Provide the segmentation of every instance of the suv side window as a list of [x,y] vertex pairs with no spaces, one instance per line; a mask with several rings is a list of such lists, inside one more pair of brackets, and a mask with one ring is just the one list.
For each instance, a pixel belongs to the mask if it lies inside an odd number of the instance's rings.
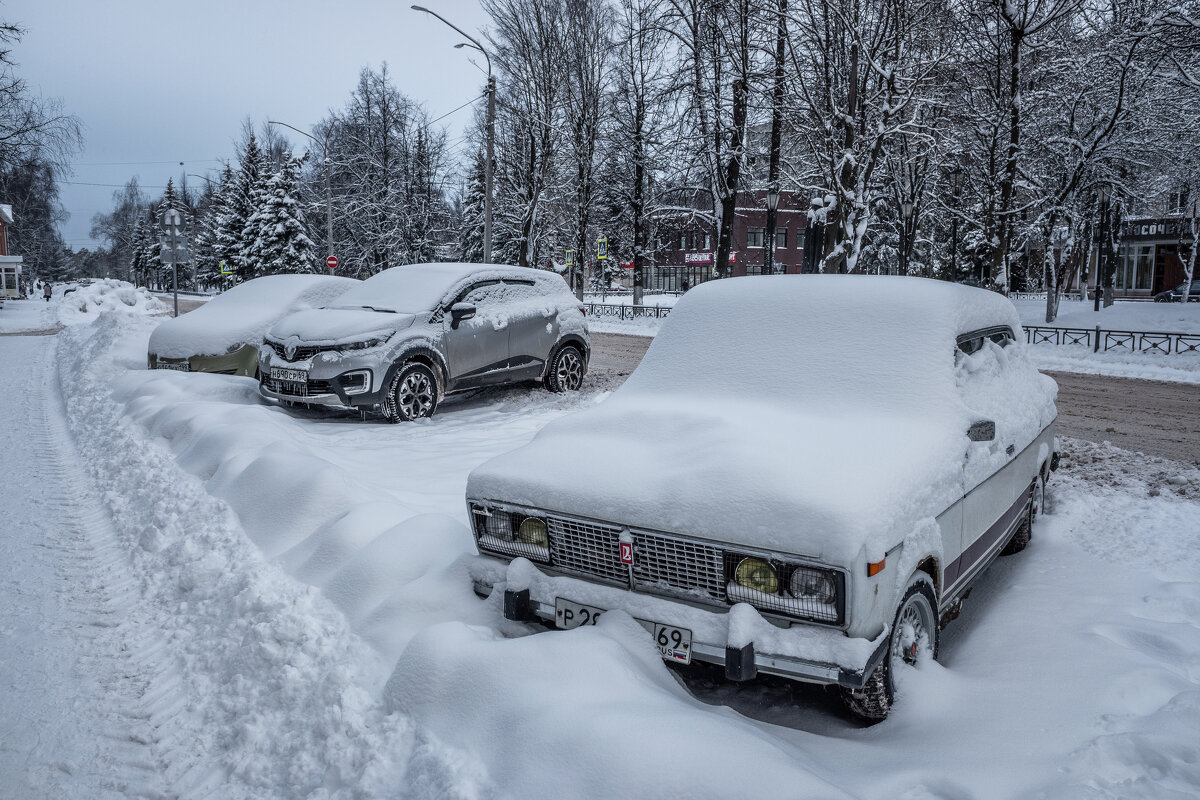
[[478,307],[488,306],[496,303],[503,299],[503,285],[499,280],[483,282],[474,285],[463,292],[455,302],[463,302],[470,303]]

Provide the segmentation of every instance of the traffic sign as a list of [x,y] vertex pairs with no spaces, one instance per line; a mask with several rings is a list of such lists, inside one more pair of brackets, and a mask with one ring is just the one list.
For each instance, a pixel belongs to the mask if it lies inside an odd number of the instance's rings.
[[222,274],[232,274],[233,270],[232,266],[225,261],[220,261],[220,270]]
[[605,260],[608,256],[608,245],[607,238],[602,237],[597,240],[597,258],[600,260]]
[[565,265],[569,267],[574,266],[574,250],[566,250],[565,257]]
[[338,260],[336,256],[330,255],[326,260],[326,265],[331,271],[336,269],[338,265]]

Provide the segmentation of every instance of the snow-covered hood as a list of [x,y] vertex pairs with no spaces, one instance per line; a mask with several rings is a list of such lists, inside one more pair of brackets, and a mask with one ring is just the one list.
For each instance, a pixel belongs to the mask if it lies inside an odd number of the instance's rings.
[[261,344],[264,332],[279,315],[281,311],[276,307],[237,306],[236,314],[224,314],[204,313],[216,310],[203,307],[192,312],[164,321],[151,333],[148,350],[158,356],[169,358],[184,358],[192,356],[222,355],[245,344]]
[[305,310],[288,315],[271,327],[267,337],[277,341],[292,339],[306,343],[329,344],[370,337],[377,334],[387,335],[410,326],[415,318],[412,314],[381,312],[364,309],[321,308]]
[[968,445],[965,417],[934,419],[904,415],[878,416],[834,412],[788,413],[764,404],[686,404],[681,398],[640,396],[633,402],[616,394],[599,406],[548,425],[530,444],[487,462],[470,473],[467,497],[511,503],[641,527],[810,557],[827,563],[849,565],[865,549],[875,559],[903,538],[922,519],[934,517],[962,495],[962,463]]

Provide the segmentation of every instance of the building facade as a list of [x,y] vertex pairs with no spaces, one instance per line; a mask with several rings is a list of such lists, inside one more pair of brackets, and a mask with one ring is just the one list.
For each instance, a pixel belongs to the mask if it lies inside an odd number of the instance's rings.
[[19,256],[10,256],[7,243],[8,229],[13,222],[12,207],[7,204],[0,204],[0,295],[11,298],[20,298],[20,285],[23,259]]
[[[776,217],[774,269],[768,267],[769,249],[765,246],[766,206],[766,191],[739,192],[731,236],[730,275],[735,276],[767,274],[771,272],[793,274],[808,271],[806,263],[809,198],[793,192],[781,192]],[[715,227],[695,214],[680,214],[660,221],[658,254],[645,288],[656,290],[681,291],[715,277],[717,241]],[[698,203],[693,205],[698,211],[702,208]]]

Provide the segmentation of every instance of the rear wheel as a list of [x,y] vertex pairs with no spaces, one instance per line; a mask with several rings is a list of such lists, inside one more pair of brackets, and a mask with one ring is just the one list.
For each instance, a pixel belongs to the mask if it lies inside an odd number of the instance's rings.
[[438,386],[436,377],[430,367],[417,363],[409,363],[396,374],[384,403],[384,416],[391,424],[426,417],[431,417],[436,409],[438,398]]
[[566,345],[556,352],[552,360],[544,381],[546,388],[550,391],[555,392],[576,391],[581,387],[585,369],[585,363],[582,352],[575,345]]
[[919,573],[910,580],[897,609],[889,637],[887,653],[861,690],[842,689],[842,700],[853,715],[866,722],[878,722],[886,718],[895,699],[896,683],[907,670],[916,668],[924,661],[936,659],[940,635],[936,610],[936,599],[931,581],[925,573]]
[[1032,497],[1026,509],[1025,514],[1016,532],[1002,551],[1000,555],[1011,555],[1022,551],[1031,540],[1034,522],[1038,516],[1042,513],[1044,505],[1044,480],[1040,474],[1035,482]]

